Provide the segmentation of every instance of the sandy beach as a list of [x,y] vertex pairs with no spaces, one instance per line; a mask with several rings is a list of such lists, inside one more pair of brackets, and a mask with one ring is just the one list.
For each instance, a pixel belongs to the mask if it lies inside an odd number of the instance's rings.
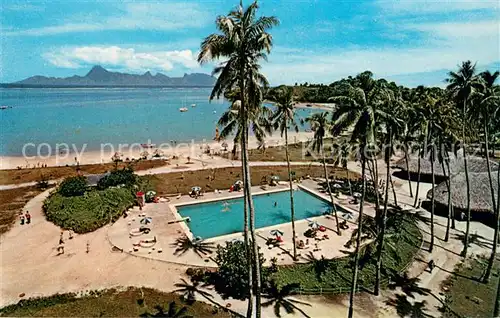
[[[22,157],[24,156],[0,156],[0,170],[23,168],[35,168],[43,165],[52,166],[60,166],[82,164],[98,164],[111,162],[112,156],[117,152],[121,153],[123,161],[127,158],[131,160],[140,158],[142,152],[147,151],[151,157],[156,149],[160,149],[165,157],[169,157],[176,156],[180,158],[185,158],[189,157],[193,160],[200,160],[209,146],[211,156],[224,150],[223,143],[211,140],[206,142],[195,142],[171,144],[170,142],[156,145],[158,146],[148,149],[141,148],[140,145],[129,145],[120,149],[108,146],[104,146],[101,151],[97,150],[85,151],[78,148],[76,152],[72,152],[48,156]],[[300,132],[298,133],[289,133],[289,143],[305,142],[313,137],[313,132]],[[280,145],[284,145],[284,139],[276,132],[272,136],[266,137],[265,143],[266,147]],[[259,145],[255,137],[250,136],[249,147],[255,150]],[[232,140],[227,140],[227,149],[231,150],[233,146]]]

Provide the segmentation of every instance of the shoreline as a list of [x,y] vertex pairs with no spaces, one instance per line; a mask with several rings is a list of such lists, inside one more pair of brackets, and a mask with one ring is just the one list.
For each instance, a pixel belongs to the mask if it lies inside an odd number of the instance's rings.
[[[112,162],[111,158],[119,149],[91,150],[80,153],[72,152],[57,155],[45,156],[36,156],[29,158],[22,156],[0,156],[0,170],[9,170],[21,168],[24,169],[39,168],[47,164],[47,167],[66,166],[109,163]],[[121,149],[122,160],[129,159],[139,159],[142,152],[147,151],[150,159],[156,149],[160,149],[165,157],[170,158],[174,156],[181,158],[186,158],[190,157],[193,160],[199,160],[203,161],[204,157],[211,157],[224,150],[223,141],[218,142],[213,140],[209,140],[205,142],[195,142],[194,140],[188,143],[178,143],[173,145],[169,142],[157,145],[161,148],[154,147],[147,149],[136,147],[131,147],[127,149]],[[311,139],[314,132],[303,132],[295,133],[289,133],[289,143],[294,143],[303,142]],[[266,137],[265,142],[266,147],[284,145],[284,139],[277,132],[273,135]],[[249,141],[249,149],[255,149],[259,147],[258,142],[254,136],[250,136]],[[227,146],[227,150],[231,151],[233,144],[232,140],[226,140]],[[210,154],[205,153],[207,149],[210,149]]]

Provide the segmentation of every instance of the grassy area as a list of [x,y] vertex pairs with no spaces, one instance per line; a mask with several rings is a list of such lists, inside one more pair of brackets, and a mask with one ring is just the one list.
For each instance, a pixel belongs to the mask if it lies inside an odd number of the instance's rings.
[[[350,256],[326,261],[326,264],[320,261],[312,262],[305,264],[298,264],[280,268],[278,272],[274,274],[274,278],[280,287],[292,283],[299,283],[302,289],[319,289],[319,288],[341,290],[344,292],[348,291],[351,285],[353,260]],[[413,220],[404,215],[403,221],[393,233],[400,232],[399,235],[388,235],[385,241],[383,257],[383,266],[400,272],[412,259],[419,249],[421,241],[421,235],[419,230]],[[360,259],[359,284],[367,288],[372,289],[375,281],[375,274],[376,270],[375,263],[375,243],[371,243],[362,250],[368,253],[362,255]],[[392,249],[396,253],[390,253]]]
[[135,201],[135,196],[129,188],[109,188],[104,190],[91,190],[80,196],[64,197],[59,193],[55,193],[45,200],[43,208],[48,220],[65,229],[71,229],[77,233],[84,233],[93,231],[113,220],[120,216],[127,209],[134,205]]
[[[215,189],[227,189],[236,181],[242,179],[242,172],[241,167],[235,167],[233,168],[207,169],[203,170],[151,175],[145,177],[157,191],[159,195],[163,195],[181,193],[185,194],[189,192],[192,186],[201,186],[204,191],[212,191]],[[278,175],[283,180],[288,180],[287,166],[263,166],[261,167],[252,167],[251,171],[252,185],[259,185],[269,181],[270,175]],[[302,166],[292,166],[292,172],[295,172],[296,178],[299,178],[308,175],[312,177],[324,177],[323,167],[319,166],[311,166],[306,165]],[[330,175],[339,178],[346,178],[346,171],[339,168],[329,168]],[[354,179],[360,176],[350,171],[349,177]]]
[[[16,184],[39,181],[43,178],[50,180],[64,178],[71,176],[75,176],[77,173],[76,166],[65,166],[61,167],[34,168],[26,169],[20,169],[0,170],[0,185],[11,184]],[[163,166],[167,164],[167,160],[140,160],[132,163],[119,163],[118,166],[119,169],[123,168],[129,165],[136,171],[150,169]],[[115,163],[106,163],[104,164],[100,164],[80,165],[79,168],[83,174],[99,174],[115,169]]]
[[[481,282],[481,277],[486,269],[487,261],[485,258],[468,259],[465,263],[458,264],[453,274],[442,286],[449,290],[446,293],[446,305],[454,312],[462,317],[493,317],[494,302],[496,295],[498,280],[499,278],[497,274],[500,267],[500,261],[496,261],[489,284],[485,284]],[[457,317],[454,313],[448,311],[443,313],[443,317]]]
[[179,309],[185,306],[188,310],[186,314],[196,317],[209,317],[222,318],[231,317],[230,314],[222,310],[201,302],[196,302],[191,305],[184,304],[176,294],[161,292],[153,289],[145,288],[131,288],[121,291],[114,290],[114,289],[96,292],[90,292],[89,295],[77,298],[75,294],[65,294],[48,297],[23,300],[17,304],[5,307],[0,310],[1,316],[8,316],[25,317],[29,316],[44,317],[135,317],[145,314],[153,315],[159,313],[154,306],[161,306],[168,310],[168,305],[171,301],[175,301]]
[[43,191],[35,186],[29,186],[31,187],[26,187],[6,190],[0,191],[0,234],[7,232],[16,220],[18,214],[23,208],[27,202]]

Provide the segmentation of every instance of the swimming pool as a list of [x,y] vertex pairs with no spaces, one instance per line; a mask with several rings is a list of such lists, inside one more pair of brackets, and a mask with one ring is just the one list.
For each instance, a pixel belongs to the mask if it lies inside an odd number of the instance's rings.
[[[213,237],[235,233],[243,231],[243,198],[222,200],[211,202],[187,205],[177,206],[178,213],[183,217],[190,217],[191,222],[187,223],[194,236],[199,236],[205,239]],[[290,203],[289,190],[265,194],[261,194],[253,196],[253,200],[255,208],[255,227],[260,228],[283,223],[291,222],[290,211]],[[318,216],[329,210],[330,204],[326,201],[301,189],[297,189],[294,194],[295,219],[298,220]]]

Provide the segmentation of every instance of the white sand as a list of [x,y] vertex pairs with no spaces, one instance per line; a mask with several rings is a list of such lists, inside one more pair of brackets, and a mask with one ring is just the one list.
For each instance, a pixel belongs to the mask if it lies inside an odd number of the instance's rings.
[[[104,147],[103,151],[98,150],[86,151],[80,154],[73,153],[60,155],[53,155],[49,157],[37,157],[27,158],[20,156],[0,156],[0,169],[16,169],[17,167],[28,168],[32,168],[47,164],[47,166],[56,166],[75,165],[77,161],[81,164],[95,164],[111,162],[111,158],[118,149],[111,150],[110,147]],[[210,141],[203,143],[180,143],[175,146],[169,146],[166,142],[161,148],[165,156],[177,156],[185,158],[190,157],[193,159],[199,159],[208,145],[213,153],[223,150],[222,142]],[[124,148],[118,151],[123,154],[122,159],[129,158],[139,158],[141,153],[145,150],[138,147]],[[289,142],[292,143],[306,141],[312,138],[313,134],[312,132],[289,133]],[[274,135],[267,137],[265,143],[267,147],[285,144],[283,139],[277,132]],[[258,143],[255,137],[250,137],[249,148],[254,149],[258,147]],[[228,140],[228,150],[232,149],[234,143]],[[155,149],[146,149],[151,156],[155,150]]]

